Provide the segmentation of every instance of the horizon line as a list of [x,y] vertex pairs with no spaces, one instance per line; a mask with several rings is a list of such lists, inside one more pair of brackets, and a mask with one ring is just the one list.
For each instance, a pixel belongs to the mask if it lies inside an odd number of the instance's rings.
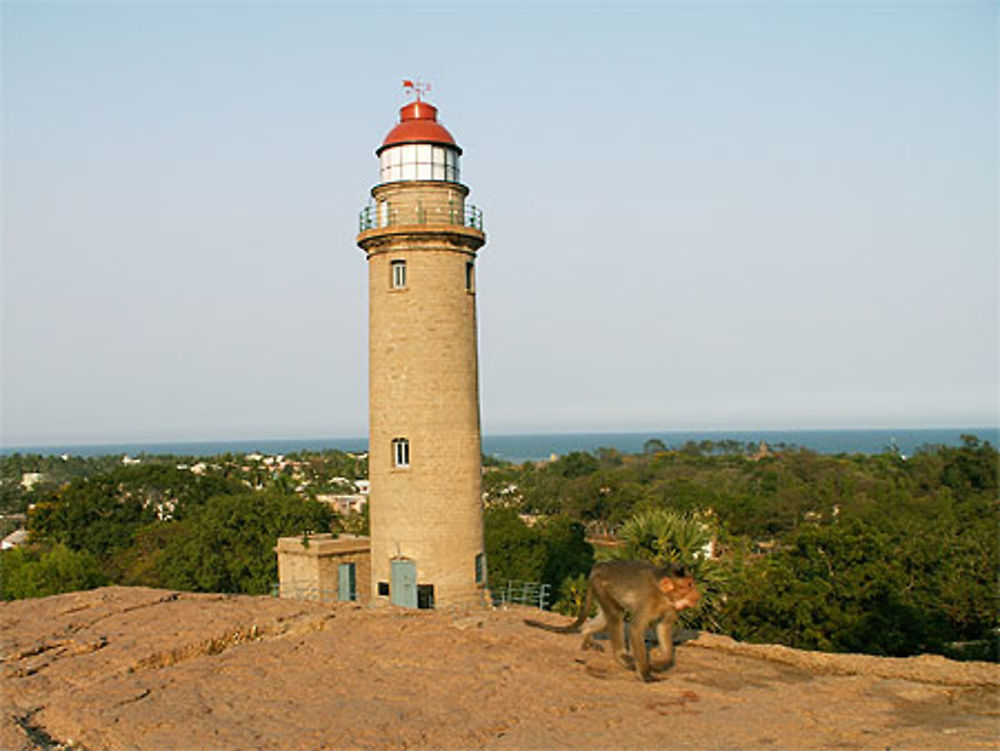
[[[646,435],[653,436],[669,434],[782,433],[860,432],[882,432],[949,431],[959,430],[1000,432],[1000,423],[993,425],[955,425],[908,427],[886,425],[851,427],[754,427],[647,429],[612,430],[605,429],[589,430],[514,431],[508,432],[482,432],[483,437],[497,438],[514,437],[518,438],[536,436],[541,437],[587,435],[629,436]],[[75,441],[71,440],[6,445],[0,442],[0,454],[36,452],[43,449],[57,449],[145,446],[220,444],[237,444],[332,441],[341,442],[362,441],[367,445],[369,439],[368,435],[352,436],[313,436],[288,437],[166,438],[96,440]]]

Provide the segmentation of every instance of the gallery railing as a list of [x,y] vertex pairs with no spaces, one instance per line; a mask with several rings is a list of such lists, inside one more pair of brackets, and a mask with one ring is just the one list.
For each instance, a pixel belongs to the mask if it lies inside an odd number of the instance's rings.
[[413,224],[424,225],[447,225],[467,227],[483,231],[483,213],[479,208],[471,204],[451,207],[424,207],[420,205],[400,210],[384,204],[369,204],[359,212],[359,231],[363,232],[371,229]]

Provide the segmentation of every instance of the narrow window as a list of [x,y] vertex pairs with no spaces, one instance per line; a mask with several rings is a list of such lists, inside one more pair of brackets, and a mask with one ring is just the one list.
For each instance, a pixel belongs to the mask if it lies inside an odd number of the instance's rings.
[[409,441],[405,438],[397,438],[392,440],[393,460],[393,466],[398,467],[408,467],[410,459],[409,452]]
[[483,584],[486,578],[485,559],[485,553],[478,553],[475,558],[475,579],[477,584]]
[[391,284],[392,288],[399,289],[406,287],[406,262],[402,260],[395,260],[390,263],[391,273]]
[[379,596],[389,596],[390,592],[389,583],[386,581],[381,581],[377,583],[377,592]]
[[470,261],[466,263],[466,271],[465,276],[466,290],[470,292],[474,292],[475,272],[474,263]]

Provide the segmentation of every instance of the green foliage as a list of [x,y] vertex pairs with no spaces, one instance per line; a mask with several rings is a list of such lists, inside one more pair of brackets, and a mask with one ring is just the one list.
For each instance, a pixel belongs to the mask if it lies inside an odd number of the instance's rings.
[[661,439],[655,438],[651,438],[646,441],[643,446],[643,454],[653,454],[667,451],[667,446]]
[[489,582],[492,588],[502,587],[507,580],[541,582],[544,573],[547,555],[546,547],[537,531],[527,526],[519,517],[515,510],[508,508],[492,508],[486,510],[484,516],[484,530]]
[[[594,556],[585,534],[618,533],[626,557],[682,561],[693,569],[703,595],[701,607],[681,614],[689,623],[726,632],[737,638],[812,648],[902,655],[931,651],[954,656],[996,659],[996,612],[1000,611],[997,452],[990,444],[968,435],[959,447],[924,447],[908,459],[892,448],[879,455],[820,455],[807,450],[774,446],[770,455],[753,459],[758,447],[734,441],[691,442],[674,451],[652,438],[640,455],[623,455],[612,449],[573,453],[547,464],[490,462],[483,479],[488,572],[493,587],[510,580],[547,582],[559,591],[557,607],[575,609]],[[242,456],[213,457],[192,473],[195,457],[143,457],[140,465],[122,466],[119,457],[88,459],[15,455],[0,458],[0,511],[18,512],[35,503],[27,522],[36,546],[1,555],[3,597],[33,596],[89,586],[108,580],[119,583],[219,591],[264,592],[276,577],[273,547],[278,536],[328,529],[332,516],[327,507],[301,497],[343,490],[344,483],[366,475],[365,459],[340,452],[302,452],[291,467]],[[367,517],[338,519],[338,527],[363,533]],[[42,472],[43,479],[30,491],[20,485],[24,472]],[[701,555],[707,540],[715,538],[716,556]],[[538,519],[533,527],[522,522],[521,513]]]
[[599,467],[599,461],[588,452],[572,452],[552,463],[552,470],[566,478],[572,478],[585,476],[594,473]]
[[[965,640],[990,641],[997,596],[989,575],[970,580],[967,561],[953,549],[942,548],[943,539],[908,534],[902,528],[876,527],[856,519],[848,522],[799,529],[778,552],[745,565],[734,585],[724,626],[736,638],[752,641],[775,642],[803,648],[902,656],[923,652],[948,652],[950,642]],[[970,609],[969,597],[979,601]],[[952,591],[958,581],[965,584]]]
[[186,526],[180,523],[154,522],[137,530],[129,547],[118,550],[104,561],[104,569],[112,582],[127,586],[144,586],[158,588],[163,588],[168,586],[161,573],[162,561],[167,546],[185,532]]
[[329,529],[332,516],[329,507],[321,503],[271,491],[212,497],[180,524],[182,528],[165,547],[158,568],[159,575],[167,586],[185,590],[258,594],[265,594],[277,579],[277,566],[274,548],[278,537],[324,532]]
[[731,580],[729,567],[708,557],[718,533],[714,518],[709,515],[682,514],[664,509],[653,509],[636,514],[623,525],[618,536],[623,546],[612,549],[612,557],[625,560],[645,560],[660,566],[670,563],[681,563],[691,572],[698,584],[701,600],[697,609],[682,612],[681,617],[686,624],[693,626],[716,627]]
[[[996,572],[1000,567],[1000,543],[996,530],[998,453],[992,445],[970,436],[958,447],[926,447],[907,459],[894,450],[877,455],[823,455],[792,447],[771,446],[772,454],[755,461],[757,446],[728,441],[690,443],[673,452],[650,440],[643,454],[631,456],[574,456],[546,464],[503,469],[490,497],[516,511],[546,516],[565,514],[599,531],[611,529],[626,543],[624,557],[654,560],[680,559],[694,568],[703,595],[701,607],[682,616],[690,623],[730,633],[739,638],[813,648],[901,655],[930,651],[955,656],[996,658],[996,614],[1000,608]],[[708,520],[719,551],[715,559],[695,557],[705,530],[682,520]]]
[[[124,466],[118,456],[91,459],[21,456],[3,457],[1,481],[5,493],[17,489],[18,503],[30,499],[36,504],[28,516],[28,530],[44,551],[52,548],[57,556],[68,550],[96,563],[104,574],[99,580],[129,585],[264,592],[276,577],[273,547],[278,534],[299,534],[304,529],[326,530],[332,516],[327,506],[291,494],[305,486],[365,476],[365,460],[342,452],[306,453],[293,465],[287,462],[279,473],[276,466],[250,457],[227,455],[206,460],[189,457],[141,457],[141,462]],[[40,551],[15,554],[7,561],[37,578]],[[27,495],[20,484],[23,472],[42,472],[45,479]],[[65,588],[86,584],[91,580],[67,575]],[[367,527],[366,515],[347,520],[359,531]],[[10,596],[42,589],[17,585]],[[250,485],[271,487],[257,494],[247,492]],[[226,497],[240,496],[241,502],[226,504]],[[253,512],[245,515],[235,508],[240,504]],[[215,566],[235,551],[224,567]],[[54,478],[66,479],[64,485],[55,484]],[[215,559],[205,549],[214,549]]]
[[585,539],[585,529],[582,524],[564,516],[549,518],[531,528],[511,508],[492,508],[486,510],[484,521],[489,583],[492,588],[502,587],[507,581],[522,581],[548,583],[555,590],[566,578],[588,573],[593,563],[593,548]]
[[588,573],[593,566],[594,558],[593,546],[586,541],[586,531],[584,525],[565,515],[560,515],[540,520],[536,528],[545,549],[546,556],[541,581],[549,584],[553,587],[559,586],[565,579]]
[[162,519],[182,519],[211,495],[238,491],[241,485],[220,476],[201,477],[171,465],[150,464],[116,468],[107,473],[75,480],[62,488],[48,492],[40,497],[28,516],[28,528],[35,538],[64,544],[72,549],[88,551],[99,559],[109,557],[132,544],[134,534],[145,526]]
[[706,549],[713,541],[714,529],[710,522],[691,515],[684,515],[665,509],[654,509],[636,514],[624,523],[618,533],[618,539],[626,545],[618,549],[616,557],[637,560],[648,560],[660,566],[674,561],[691,567],[706,557]]
[[102,557],[131,544],[133,534],[138,528],[155,520],[156,512],[140,495],[121,490],[112,475],[100,478],[76,481],[60,491],[52,493],[38,503],[28,515],[28,529],[36,539],[43,539],[65,545],[74,550],[86,551],[97,557]]
[[361,513],[349,513],[339,518],[341,531],[350,534],[357,536],[368,536],[370,533],[370,506],[367,502],[362,508]]
[[582,608],[588,585],[588,577],[584,573],[564,578],[559,588],[552,610],[556,612],[568,615],[577,616]]
[[0,597],[5,600],[42,597],[71,591],[95,588],[104,585],[107,581],[94,557],[90,553],[72,550],[61,543],[49,549],[38,547],[18,548],[0,553]]
[[963,498],[972,493],[986,493],[996,498],[998,487],[997,451],[987,442],[982,442],[974,436],[962,435],[963,446],[957,449],[947,449],[943,451],[944,462],[940,481]]

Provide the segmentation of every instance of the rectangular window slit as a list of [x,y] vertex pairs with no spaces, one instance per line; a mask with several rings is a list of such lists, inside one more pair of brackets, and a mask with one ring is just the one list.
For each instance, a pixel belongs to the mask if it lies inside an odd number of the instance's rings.
[[398,467],[408,467],[410,462],[410,448],[408,439],[404,438],[397,438],[392,440],[392,446],[393,466]]
[[391,273],[391,286],[396,289],[405,288],[407,283],[406,262],[402,260],[395,260],[390,263]]

